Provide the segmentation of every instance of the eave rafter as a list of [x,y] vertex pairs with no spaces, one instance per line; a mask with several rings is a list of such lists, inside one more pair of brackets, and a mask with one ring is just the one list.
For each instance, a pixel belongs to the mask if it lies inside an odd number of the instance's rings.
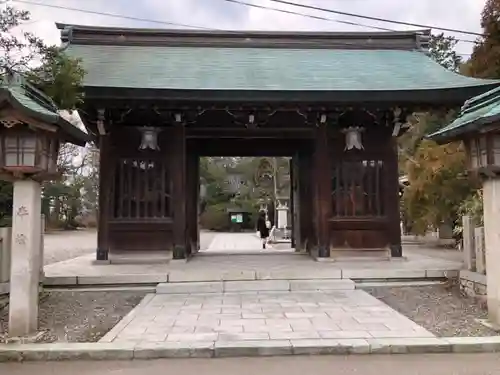
[[[390,106],[376,105],[310,105],[306,103],[279,103],[272,105],[261,103],[168,103],[141,101],[118,102],[114,101],[104,102],[100,107],[89,100],[81,112],[84,123],[91,128],[92,133],[99,134],[98,124],[105,122],[104,127],[115,126],[145,126],[166,127],[171,126],[181,118],[183,124],[190,128],[208,128],[244,130],[254,130],[277,129],[276,125],[288,122],[287,126],[294,129],[307,128],[312,129],[323,121],[330,126],[345,126],[341,123],[347,119],[346,125],[353,122],[357,126],[373,126],[390,128],[393,136],[399,136],[409,127],[408,122],[409,117],[416,112],[423,112],[432,109],[427,105],[395,105]],[[105,113],[104,120],[101,113]]]

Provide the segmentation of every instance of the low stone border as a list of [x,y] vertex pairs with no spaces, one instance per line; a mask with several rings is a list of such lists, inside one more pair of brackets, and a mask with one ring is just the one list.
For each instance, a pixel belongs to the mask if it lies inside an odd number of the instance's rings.
[[487,282],[486,275],[466,270],[461,270],[459,276],[461,288],[463,289],[468,296],[475,297],[486,297]]
[[216,281],[244,281],[267,280],[308,279],[343,279],[370,280],[431,279],[457,277],[460,271],[454,269],[369,269],[349,269],[334,268],[330,269],[318,269],[312,274],[304,275],[296,274],[292,271],[283,270],[269,271],[239,270],[223,272],[205,272],[201,274],[190,272],[174,270],[164,274],[134,274],[87,276],[49,276],[44,278],[43,284],[49,286],[70,286],[109,285],[131,285],[169,283],[201,282]]
[[140,344],[128,343],[65,343],[43,344],[8,344],[0,345],[0,362],[17,361],[49,361],[72,360],[121,360],[144,359],[173,358],[198,358],[303,355],[334,355],[357,354],[411,354],[434,353],[483,353],[500,352],[500,336],[495,337],[433,338],[358,339],[334,339],[286,340],[256,341],[215,342],[198,342],[188,343],[182,342],[144,343]]

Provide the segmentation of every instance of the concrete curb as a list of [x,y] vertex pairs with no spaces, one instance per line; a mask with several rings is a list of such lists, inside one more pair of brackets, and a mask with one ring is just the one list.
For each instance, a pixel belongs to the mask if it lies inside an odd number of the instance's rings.
[[187,283],[159,283],[156,289],[156,294],[178,294],[201,293],[223,293],[246,292],[256,292],[281,291],[286,292],[293,291],[315,291],[320,290],[324,291],[339,290],[355,290],[355,284],[352,280],[346,279],[317,279],[313,280],[262,280],[240,281],[191,282]]
[[197,342],[127,343],[64,343],[42,344],[0,344],[0,362],[19,361],[50,361],[73,360],[121,360],[144,359],[173,358],[198,358],[303,355],[334,355],[357,354],[412,354],[435,353],[485,353],[500,352],[500,336],[492,337],[414,338],[374,339],[319,339],[297,340],[245,341],[223,342]]
[[277,280],[312,279],[319,280],[342,279],[367,280],[394,280],[431,279],[456,277],[459,273],[458,269],[402,269],[394,269],[331,268],[333,269],[319,269],[309,275],[297,274],[293,271],[258,271],[252,270],[220,272],[205,272],[201,274],[195,274],[179,270],[173,270],[164,274],[132,274],[88,276],[45,276],[43,284],[49,286],[60,286],[121,285],[147,285],[163,283],[207,282],[216,281],[244,281]]

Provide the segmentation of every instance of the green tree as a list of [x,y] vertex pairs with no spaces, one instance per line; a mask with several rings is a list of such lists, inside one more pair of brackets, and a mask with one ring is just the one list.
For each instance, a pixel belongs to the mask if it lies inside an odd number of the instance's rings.
[[429,48],[430,56],[437,62],[444,67],[450,70],[454,71],[458,71],[462,63],[462,59],[460,55],[458,55],[454,49],[458,41],[454,38],[449,36],[445,36],[443,32],[442,34],[432,35],[430,39]]
[[487,0],[481,15],[481,26],[483,30],[483,36],[477,39],[477,43],[474,47],[470,60],[466,63],[463,69],[464,74],[481,78],[500,78],[500,0]]
[[411,220],[413,231],[421,234],[431,228],[435,228],[442,223],[455,223],[464,201],[475,194],[479,186],[479,181],[472,180],[466,173],[466,159],[465,152],[461,143],[452,143],[444,145],[438,145],[431,141],[423,140],[413,156],[413,161],[406,164],[408,179],[410,183],[404,194],[404,205],[406,209],[406,213]]
[[[400,157],[400,168],[408,177],[409,185],[405,190],[402,203],[405,219],[412,224],[412,231],[421,234],[431,228],[437,228],[441,223],[454,224],[467,205],[465,202],[477,195],[478,183],[466,175],[466,155],[461,143],[453,143],[445,145],[439,145],[425,139],[425,135],[433,132],[452,121],[458,115],[456,110],[449,111],[436,111],[420,114],[414,118],[407,133],[399,139]],[[447,69],[454,71],[460,70],[462,61],[454,50],[457,41],[453,38],[440,34],[432,37],[430,44],[430,56],[437,62]]]
[[28,70],[33,61],[43,55],[46,48],[42,40],[31,33],[25,32],[20,37],[16,35],[16,30],[24,23],[30,20],[30,16],[29,12],[20,10],[8,6],[0,10],[0,77],[9,72],[15,71],[24,73]]
[[[64,53],[60,48],[53,46],[46,46],[40,38],[30,32],[19,33],[19,28],[25,23],[30,21],[30,13],[8,6],[0,10],[0,80],[7,73],[15,72],[24,75],[29,81],[48,95],[60,109],[72,111],[83,101],[82,81],[85,74],[80,60],[71,58]],[[61,209],[65,208],[65,213],[73,217],[78,205],[81,200],[79,195],[81,182],[77,179],[74,171],[79,170],[79,166],[74,166],[69,162],[62,162],[60,157],[59,166],[62,170],[64,178],[60,181],[44,183],[44,197],[43,204],[45,214],[49,213],[50,207],[55,208],[58,215]],[[12,187],[10,183],[0,181],[0,225],[7,221],[12,212]],[[67,209],[60,205],[62,200],[72,208]],[[63,145],[63,149],[71,146]],[[73,161],[73,157],[68,160]]]
[[[288,196],[290,187],[289,172],[289,158],[237,157],[206,157],[200,159],[200,178],[206,193],[202,200],[202,209],[201,224],[208,229],[223,230],[228,228],[227,209],[238,208],[249,213],[256,213],[260,202],[264,201],[271,205],[272,212],[272,204],[277,197]],[[263,172],[270,177],[263,181],[257,177]],[[262,170],[262,165],[267,165],[267,167]],[[251,216],[250,221],[255,218]]]

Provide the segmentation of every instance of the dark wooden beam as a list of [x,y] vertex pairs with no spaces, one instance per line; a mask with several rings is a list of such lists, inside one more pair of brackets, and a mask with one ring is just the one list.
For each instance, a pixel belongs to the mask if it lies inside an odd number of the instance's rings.
[[397,139],[394,137],[389,137],[388,154],[386,158],[384,167],[385,169],[385,196],[384,202],[386,209],[386,214],[388,222],[387,225],[389,244],[392,257],[402,257],[401,229],[400,224],[401,219],[400,214],[399,180],[398,163]]
[[111,219],[110,206],[110,189],[113,176],[113,158],[109,140],[109,132],[105,135],[100,135],[99,138],[99,192],[98,225],[98,232],[97,241],[96,260],[101,261],[108,261],[110,246],[109,239],[109,220]]
[[198,251],[198,212],[199,190],[199,158],[195,151],[188,148],[186,164],[187,165],[186,188],[187,195],[186,199],[186,210],[188,229],[188,238],[187,242],[188,248],[188,254],[191,255]]
[[307,251],[309,252],[314,244],[314,233],[312,220],[313,216],[313,193],[312,168],[312,151],[309,149],[301,149],[297,151],[297,158],[296,169],[298,186],[297,191],[298,195],[297,199],[299,207],[298,218],[298,222],[296,226],[298,226],[299,233],[296,246],[302,251]]
[[185,125],[182,123],[176,123],[172,133],[172,153],[171,162],[173,193],[173,218],[174,222],[173,229],[173,241],[174,245],[173,254],[173,259],[184,259],[188,256],[187,237],[187,207],[186,203],[188,195],[186,191],[187,167],[187,154]]
[[298,138],[312,138],[314,129],[310,127],[306,126],[303,128],[275,128],[263,127],[256,129],[220,128],[215,127],[199,128],[188,128],[186,134],[188,138],[206,138],[210,139],[215,138],[219,139],[222,138],[244,138],[253,139],[270,138],[281,139],[285,138],[289,139]]
[[289,205],[290,211],[290,216],[291,220],[290,225],[292,229],[291,237],[291,248],[295,248],[296,244],[295,231],[296,230],[294,225],[295,221],[295,216],[296,210],[295,203],[295,199],[296,191],[295,193],[296,185],[294,167],[295,163],[294,156],[289,161],[289,168],[290,190],[290,201]]
[[331,171],[330,162],[329,141],[326,122],[320,121],[317,126],[314,143],[313,163],[314,195],[314,208],[317,254],[318,257],[330,257],[329,219],[331,215]]
[[341,106],[367,106],[392,107],[419,106],[423,110],[440,106],[454,107],[462,105],[465,100],[497,87],[497,82],[487,85],[439,89],[420,90],[416,91],[411,90],[359,91],[284,91],[262,90],[257,91],[235,90],[189,90],[167,89],[126,88],[104,87],[84,87],[86,102],[102,103],[103,100],[112,100],[124,103],[135,101],[145,101],[156,102],[159,107],[164,103],[181,102],[192,105],[200,105],[210,103],[261,103],[268,106],[272,106],[277,104],[336,107]]
[[269,138],[255,139],[229,138],[220,139],[188,139],[188,142],[193,145],[191,149],[196,150],[199,156],[276,156],[292,156],[299,150],[309,147],[313,140],[307,139],[267,139]]

